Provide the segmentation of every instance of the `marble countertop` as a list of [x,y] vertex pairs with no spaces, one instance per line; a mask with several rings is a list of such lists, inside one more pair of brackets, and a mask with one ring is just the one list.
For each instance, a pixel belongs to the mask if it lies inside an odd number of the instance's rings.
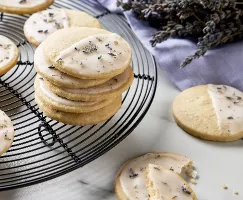
[[[156,151],[165,151],[176,152],[187,156],[194,160],[194,164],[199,174],[198,184],[193,187],[197,195],[199,200],[234,200],[243,199],[243,172],[242,174],[243,162],[242,156],[243,148],[243,140],[227,143],[217,143],[204,141],[193,137],[187,134],[177,126],[173,119],[171,112],[171,105],[174,98],[179,92],[168,80],[163,71],[159,69],[159,76],[157,92],[153,104],[145,117],[131,135],[130,135],[116,147],[101,157],[84,167],[65,175],[47,182],[29,187],[3,192],[0,193],[0,200],[67,200],[115,200],[114,189],[114,182],[116,173],[121,165],[128,159],[139,154]],[[223,190],[220,185],[224,183],[228,185],[228,190]],[[239,191],[239,195],[234,195],[233,190]]]

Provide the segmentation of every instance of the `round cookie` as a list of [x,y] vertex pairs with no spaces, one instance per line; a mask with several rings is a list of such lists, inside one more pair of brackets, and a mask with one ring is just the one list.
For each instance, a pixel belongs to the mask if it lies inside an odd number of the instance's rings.
[[43,77],[47,80],[56,85],[60,87],[71,88],[86,88],[96,86],[108,81],[110,79],[81,79],[73,77],[58,70],[54,67],[51,64],[45,57],[43,51],[43,44],[39,45],[41,46],[38,46],[35,52],[34,59],[34,66],[37,72]]
[[8,151],[8,150],[11,146],[14,139],[14,130],[13,125],[10,118],[2,111],[0,109],[0,155]]
[[45,9],[49,7],[54,1],[55,0],[0,0],[0,12],[3,12],[17,14],[31,14]]
[[123,72],[126,68],[130,66],[131,61],[132,51],[130,45],[120,36],[102,29],[82,27],[71,27],[73,28],[62,29],[57,31],[51,35],[45,40],[44,45],[44,54],[57,69],[77,78],[90,79],[110,78],[115,76]]
[[121,106],[122,99],[120,95],[118,98],[117,98],[110,104],[98,110],[86,113],[70,113],[66,112],[58,111],[54,109],[50,106],[44,104],[40,96],[36,93],[35,94],[35,100],[39,107],[47,117],[51,118],[57,121],[61,122],[65,124],[76,125],[83,125],[81,126],[88,125],[94,125],[109,119],[111,117],[118,111]]
[[131,159],[126,162],[120,169],[118,173],[116,178],[115,189],[116,194],[119,200],[132,200],[141,199],[141,200],[145,199],[147,200],[149,196],[146,186],[146,177],[144,173],[149,163],[154,164],[162,166],[179,174],[189,169],[192,165],[192,160],[182,155],[166,152],[157,152],[153,153],[148,153]]
[[171,200],[175,199],[192,200],[197,200],[197,198],[194,192],[188,183],[179,175],[171,170],[165,168],[161,166],[152,164],[149,164],[145,172],[146,176],[146,185],[149,195],[149,199],[154,200]]
[[16,65],[18,58],[19,52],[17,47],[11,40],[4,36],[0,35],[0,75],[2,75],[6,73],[13,67]]
[[51,34],[60,29],[71,27],[88,27],[101,28],[101,25],[98,20],[84,12],[80,11],[71,10],[65,9],[48,9],[50,10],[46,10],[36,13],[29,17],[25,23],[24,28],[24,32],[26,37],[29,42],[35,46],[37,46],[42,42]]
[[49,105],[56,110],[66,112],[77,113],[81,113],[94,111],[99,109],[108,105],[113,101],[114,101],[114,98],[109,99],[101,101],[91,102],[72,101],[58,96],[51,91],[46,85],[44,79],[38,75],[36,77],[34,87],[35,85],[35,92],[38,93],[38,94],[42,101],[45,105]]
[[118,75],[105,83],[104,83],[100,85],[89,88],[83,89],[77,89],[61,88],[54,85],[47,81],[46,83],[49,88],[56,94],[67,99],[79,101],[95,101],[105,99],[113,98],[120,95],[130,87],[133,81],[134,77],[133,72],[131,67],[128,67],[122,74]]
[[173,114],[176,121],[179,126],[187,132],[192,135],[203,139],[215,141],[232,141],[237,140],[243,137],[243,93],[236,89],[229,86],[221,85],[210,85],[202,85],[190,88],[180,93],[175,99],[173,105]]

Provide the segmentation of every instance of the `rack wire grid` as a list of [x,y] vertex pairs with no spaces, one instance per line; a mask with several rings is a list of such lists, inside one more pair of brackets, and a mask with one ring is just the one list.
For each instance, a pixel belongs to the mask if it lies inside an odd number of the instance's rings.
[[99,19],[105,29],[119,34],[129,42],[133,49],[133,59],[132,64],[135,79],[132,86],[123,96],[123,104],[120,110],[111,118],[103,123],[91,126],[72,126],[63,124],[45,117],[38,108],[34,100],[34,89],[33,85],[36,72],[33,66],[33,57],[35,49],[28,42],[25,38],[23,31],[23,26],[29,15],[15,15],[2,13],[0,17],[0,34],[6,36],[15,42],[19,49],[20,53],[19,59],[17,65],[5,75],[0,77],[0,109],[7,113],[13,121],[15,129],[15,136],[13,144],[9,151],[4,155],[0,157],[0,191],[27,186],[49,180],[69,172],[85,165],[107,152],[127,137],[143,118],[148,110],[153,100],[155,94],[157,83],[157,73],[156,64],[153,57],[142,45],[132,31],[123,15],[113,14],[101,6],[94,0],[86,1],[72,0],[58,0],[50,8],[65,8],[85,11],[89,14]]

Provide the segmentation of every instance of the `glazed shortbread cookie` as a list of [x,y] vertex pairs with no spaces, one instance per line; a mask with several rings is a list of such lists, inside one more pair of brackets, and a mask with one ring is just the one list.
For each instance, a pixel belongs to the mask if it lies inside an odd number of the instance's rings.
[[132,159],[128,161],[122,166],[117,175],[115,188],[117,196],[119,200],[148,200],[149,195],[146,186],[146,180],[145,171],[149,163],[150,164],[154,164],[162,166],[167,169],[171,170],[179,174],[183,171],[188,168],[192,165],[192,160],[184,156],[172,153],[161,152],[163,153],[149,153]]
[[164,167],[152,164],[149,164],[145,172],[146,176],[146,184],[149,195],[149,196],[148,200],[177,200],[175,199],[182,200],[197,200],[196,196],[189,184],[179,175],[171,170],[164,168]]
[[123,73],[114,77],[110,80],[100,85],[89,88],[83,89],[77,89],[61,88],[54,85],[48,82],[47,81],[47,86],[56,94],[60,96],[71,100],[82,101],[94,101],[113,98],[120,95],[130,87],[133,81],[134,77],[133,72],[131,67],[128,67]]
[[11,13],[16,14],[29,14],[37,12],[45,9],[51,5],[54,1],[55,0],[0,0],[0,11],[3,12]]
[[72,101],[58,96],[51,91],[46,85],[44,79],[38,75],[37,76],[35,80],[35,91],[40,97],[45,105],[49,105],[56,110],[62,111],[64,112],[79,113],[90,112],[96,110],[97,110],[110,104],[116,98],[112,98],[105,100],[93,102],[92,102]]
[[187,132],[194,136],[204,139],[208,140],[219,141],[232,141],[237,140],[243,137],[243,93],[236,89],[229,86],[221,85],[210,85],[202,85],[190,88],[184,91],[178,95],[174,101],[173,106],[173,111],[174,117],[179,126]]
[[92,125],[97,124],[108,119],[114,115],[119,109],[121,106],[122,98],[120,97],[116,98],[112,103],[98,110],[86,113],[70,113],[66,112],[58,111],[54,109],[50,106],[49,105],[45,105],[42,100],[38,93],[35,93],[35,100],[39,107],[44,113],[46,116],[53,119],[66,124],[75,125],[83,125],[81,126],[88,125]]
[[65,9],[50,9],[48,10],[43,11],[33,14],[25,23],[24,28],[24,32],[26,37],[30,43],[36,46],[37,46],[42,42],[51,34],[60,29],[71,27],[88,27],[101,28],[101,25],[97,19],[96,19],[84,12]]
[[55,67],[60,70],[70,75],[78,78],[89,79],[110,78],[115,76],[125,71],[127,67],[129,67],[131,62],[132,50],[128,43],[120,36],[116,34],[100,29],[92,28],[88,28],[75,27],[71,28],[59,30],[54,33],[47,38],[44,43],[44,54]]
[[10,118],[2,111],[0,109],[0,155],[8,151],[8,150],[11,146],[14,139],[14,130],[13,125]]
[[35,52],[34,59],[34,66],[37,72],[43,77],[53,84],[54,84],[60,87],[69,88],[86,88],[96,86],[108,81],[110,79],[81,79],[73,77],[56,69],[45,57],[43,51],[43,44],[39,45],[41,46],[38,46]]
[[19,52],[17,47],[11,40],[4,36],[0,35],[0,75],[2,75],[9,71],[10,69],[16,65],[18,58]]

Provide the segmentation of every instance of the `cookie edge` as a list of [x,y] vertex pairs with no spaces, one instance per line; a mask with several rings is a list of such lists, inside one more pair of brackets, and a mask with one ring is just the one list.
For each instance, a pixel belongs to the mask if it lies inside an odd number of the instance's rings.
[[47,0],[47,2],[31,8],[21,8],[17,7],[5,6],[1,5],[0,8],[0,12],[4,12],[12,14],[17,14],[21,15],[26,14],[32,14],[43,10],[47,8],[54,3],[55,0]]
[[132,85],[134,78],[134,74],[132,69],[131,66],[129,71],[130,75],[128,81],[123,85],[115,90],[111,92],[110,91],[102,93],[103,94],[85,94],[79,95],[81,94],[75,94],[69,93],[54,85],[48,82],[47,84],[48,86],[52,91],[53,92],[58,95],[65,98],[76,101],[95,101],[103,99],[113,98],[113,97],[121,95],[124,92]]

